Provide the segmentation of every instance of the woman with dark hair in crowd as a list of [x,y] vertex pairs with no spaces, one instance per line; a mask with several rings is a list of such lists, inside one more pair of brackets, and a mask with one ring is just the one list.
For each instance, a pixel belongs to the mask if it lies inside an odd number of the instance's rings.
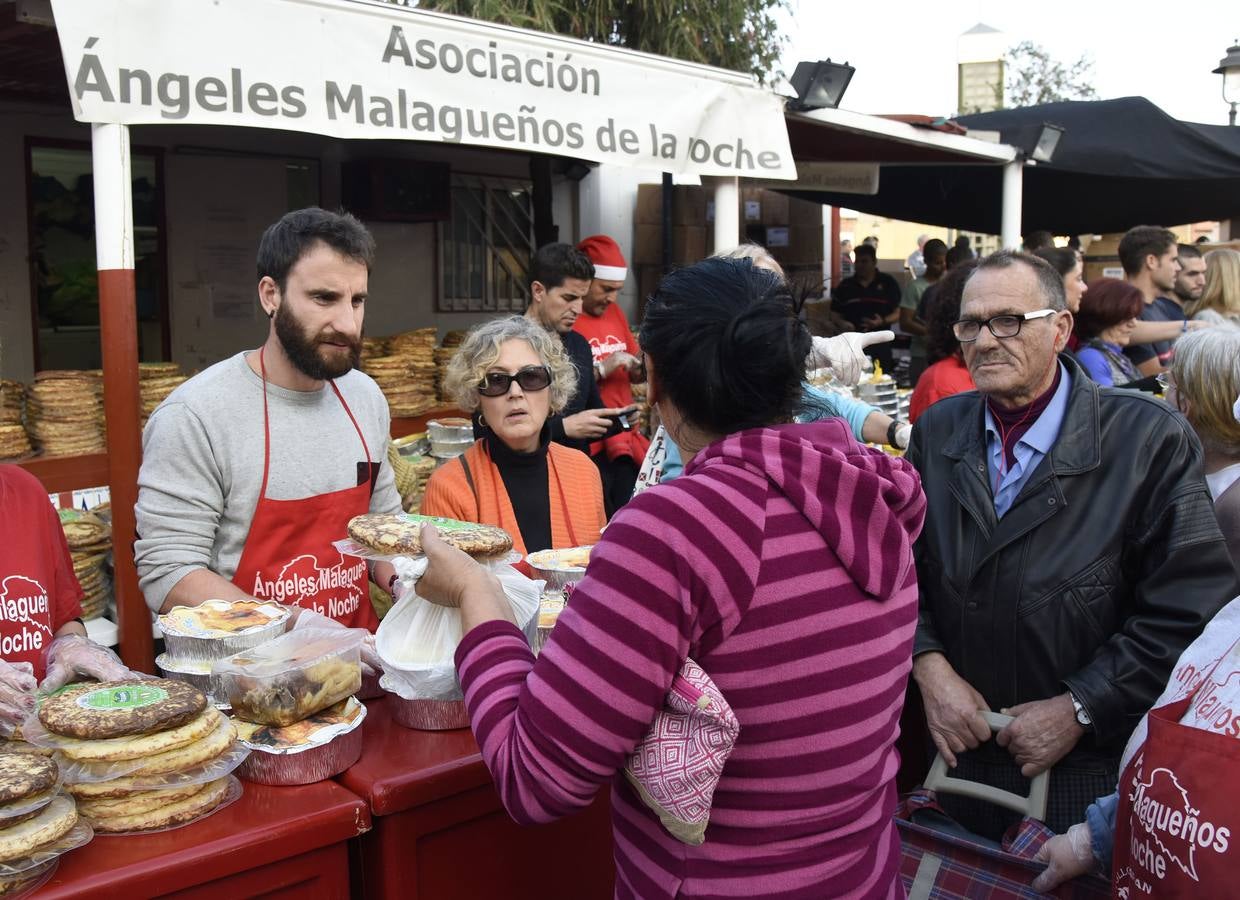
[[953,332],[953,323],[958,319],[962,292],[969,275],[977,265],[976,259],[965,261],[948,270],[938,284],[935,294],[928,302],[927,317],[928,367],[918,380],[910,400],[909,411],[910,422],[914,422],[931,405],[941,399],[974,388],[974,384],[960,352],[960,345]]
[[1110,278],[1100,278],[1090,283],[1075,319],[1075,333],[1079,341],[1077,360],[1093,380],[1101,386],[1127,386],[1142,379],[1142,375],[1124,354],[1123,349],[1128,343],[1140,312],[1144,307],[1144,300],[1140,290],[1128,282]]
[[[455,658],[475,735],[505,808],[521,823],[553,820],[587,806],[601,787],[610,785],[618,897],[663,898],[732,895],[792,898],[904,896],[899,877],[900,845],[894,824],[897,723],[910,667],[918,598],[911,546],[921,527],[926,502],[910,465],[859,444],[841,419],[795,425],[811,338],[782,279],[747,260],[710,259],[666,275],[649,302],[639,337],[649,376],[649,399],[686,458],[683,476],[640,493],[614,516],[542,653],[535,660],[493,576],[426,527],[421,538],[430,566],[416,589],[428,600],[461,608],[465,636]],[[673,836],[679,822],[661,823],[654,796],[625,780],[626,762],[664,707],[670,688],[691,705],[695,699],[683,686],[686,659],[699,665],[734,712],[740,730],[717,785],[703,843]]]
[[1083,263],[1081,258],[1073,249],[1052,247],[1039,248],[1034,254],[1049,263],[1063,277],[1067,308],[1074,316],[1080,311],[1082,297],[1089,288],[1083,280]]

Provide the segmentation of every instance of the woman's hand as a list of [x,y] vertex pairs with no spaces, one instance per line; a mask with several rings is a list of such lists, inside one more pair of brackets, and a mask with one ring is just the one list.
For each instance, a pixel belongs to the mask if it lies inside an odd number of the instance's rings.
[[498,619],[513,622],[512,609],[497,578],[462,551],[442,541],[433,525],[424,525],[421,534],[422,549],[428,563],[426,571],[417,582],[414,589],[417,595],[437,605],[459,608],[462,614],[463,634],[482,622]]
[[1033,880],[1031,887],[1042,892],[1049,892],[1066,881],[1095,871],[1098,865],[1092,850],[1089,827],[1087,823],[1078,823],[1071,826],[1065,834],[1055,836],[1045,843],[1034,857],[1034,861],[1048,864],[1046,869]]
[[11,734],[13,727],[21,724],[33,711],[35,707],[34,693],[37,686],[33,673],[33,667],[28,663],[11,663],[0,659],[0,736]]

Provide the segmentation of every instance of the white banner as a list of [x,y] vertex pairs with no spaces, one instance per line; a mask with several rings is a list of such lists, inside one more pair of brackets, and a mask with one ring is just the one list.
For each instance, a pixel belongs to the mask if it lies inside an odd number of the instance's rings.
[[75,117],[88,123],[229,125],[285,129],[348,138],[433,141],[554,154],[606,163],[680,173],[784,180],[796,177],[780,99],[740,74],[555,36],[384,4],[328,0],[52,0]]

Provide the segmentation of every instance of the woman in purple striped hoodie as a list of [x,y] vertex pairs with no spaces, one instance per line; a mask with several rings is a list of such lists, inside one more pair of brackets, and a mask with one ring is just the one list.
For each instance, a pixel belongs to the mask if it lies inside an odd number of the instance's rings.
[[[431,565],[417,591],[430,600],[461,607],[466,635],[455,656],[474,732],[506,809],[520,823],[546,822],[587,806],[603,785],[611,786],[618,898],[900,898],[899,843],[894,824],[897,726],[908,674],[918,598],[911,546],[921,527],[925,504],[917,474],[908,464],[858,444],[841,420],[792,425],[811,341],[782,280],[745,260],[711,259],[666,276],[651,300],[640,333],[649,373],[649,396],[686,458],[683,477],[640,494],[616,514],[541,656],[535,661],[494,578],[427,530],[424,542]],[[621,775],[627,758],[647,731],[686,656],[700,664],[728,700],[740,723],[739,737],[718,784],[704,844],[690,847],[671,836]]]

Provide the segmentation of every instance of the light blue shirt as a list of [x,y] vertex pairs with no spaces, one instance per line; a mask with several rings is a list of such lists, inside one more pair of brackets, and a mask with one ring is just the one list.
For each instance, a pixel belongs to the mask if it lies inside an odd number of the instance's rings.
[[1010,469],[1004,465],[1004,452],[998,428],[987,404],[985,412],[985,429],[987,445],[987,469],[997,517],[1002,518],[1010,508],[1031,475],[1053,446],[1060,432],[1066,410],[1071,385],[1069,373],[1060,362],[1060,383],[1049,404],[1039,417],[1017,442],[1013,452],[1016,462]]
[[[810,401],[796,416],[797,423],[811,422],[834,416],[845,419],[857,440],[863,441],[862,429],[865,419],[878,408],[852,398],[818,389],[803,383],[803,392]],[[683,465],[678,447],[668,435],[663,471],[660,482],[669,482],[683,473]]]

